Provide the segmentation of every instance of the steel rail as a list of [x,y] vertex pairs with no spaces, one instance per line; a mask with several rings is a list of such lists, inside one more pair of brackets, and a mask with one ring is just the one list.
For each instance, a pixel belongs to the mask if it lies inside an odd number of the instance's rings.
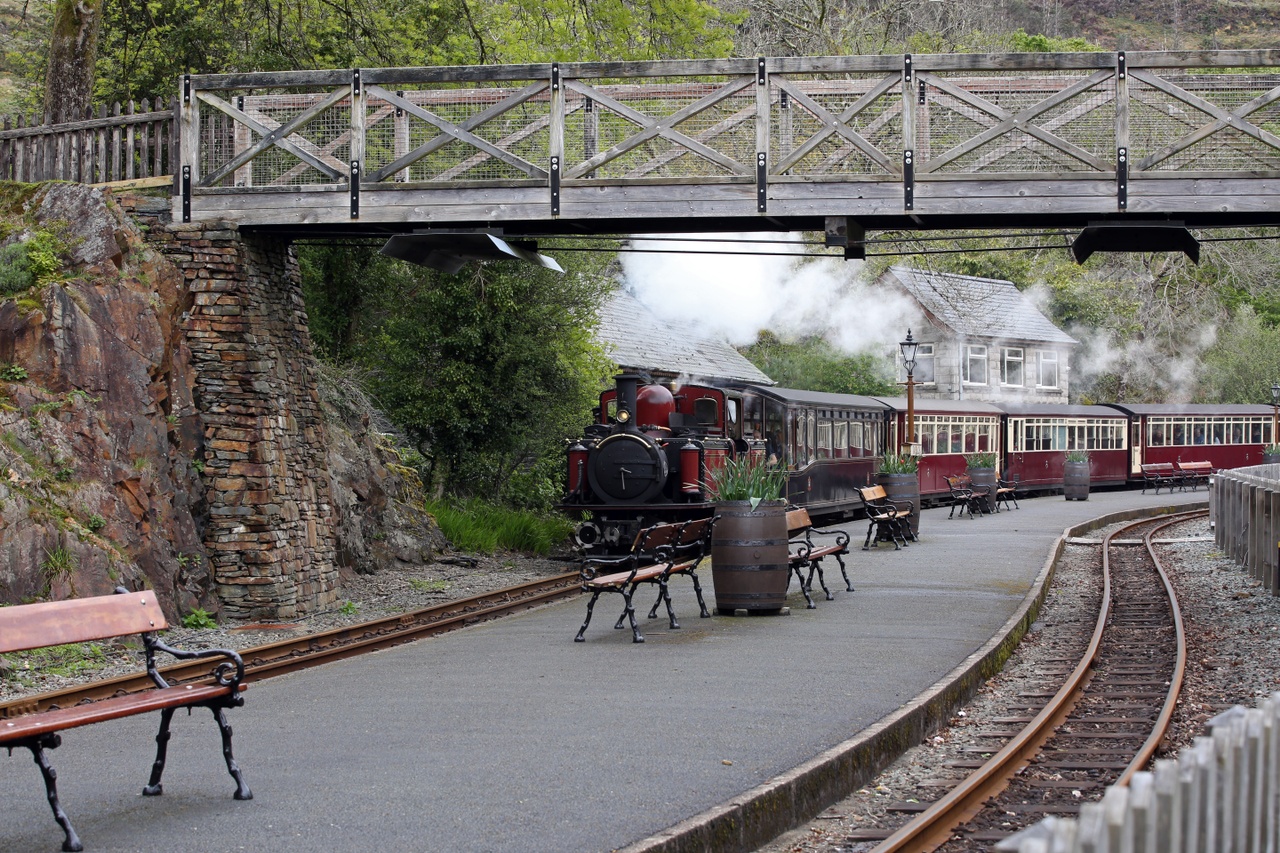
[[[873,849],[870,853],[926,853],[946,842],[954,829],[972,819],[989,799],[1005,789],[1014,775],[1028,764],[1073,710],[1089,681],[1110,613],[1111,584],[1109,550],[1112,540],[1132,528],[1151,523],[1151,517],[1127,525],[1105,536],[1102,543],[1103,581],[1101,604],[1091,640],[1080,661],[1054,696],[1035,718],[986,763],[911,821],[901,827]],[[1204,509],[1175,515],[1155,529],[1159,529],[1206,514]],[[1160,719],[1166,727],[1177,695],[1172,686]],[[1179,660],[1185,663],[1185,645],[1175,598],[1174,611],[1178,620]],[[1165,735],[1162,729],[1149,743],[1153,749]],[[1166,589],[1172,597],[1173,591],[1166,578]],[[1183,666],[1178,666],[1180,688]],[[1144,539],[1150,549],[1150,534]]]
[[[369,652],[390,648],[407,642],[517,612],[580,593],[578,571],[540,579],[411,612],[296,637],[245,649],[240,652],[245,664],[245,683],[249,683]],[[137,672],[0,703],[0,719],[137,692],[154,686],[145,672]],[[170,684],[213,682],[208,661],[190,661],[164,667],[159,670]]]

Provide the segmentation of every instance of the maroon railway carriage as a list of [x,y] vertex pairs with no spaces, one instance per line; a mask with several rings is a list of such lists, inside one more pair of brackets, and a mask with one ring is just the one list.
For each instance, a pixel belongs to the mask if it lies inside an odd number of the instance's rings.
[[1232,404],[1107,404],[1126,415],[1130,421],[1130,454],[1128,476],[1131,481],[1141,480],[1141,464],[1209,461],[1215,470],[1262,464],[1264,447],[1277,441],[1274,433],[1274,408],[1267,405]]
[[806,508],[814,519],[847,518],[860,511],[862,504],[857,488],[873,484],[883,450],[886,406],[878,400],[864,396],[746,385],[729,386],[729,393],[737,396],[741,403],[740,439],[763,439],[765,456],[789,469],[788,499],[794,506]]
[[1123,486],[1129,478],[1129,418],[1116,408],[1098,405],[1075,405],[1027,402],[1022,404],[998,403],[1004,414],[1004,432],[1002,438],[1002,476],[1018,481],[1021,488],[1029,491],[1062,489],[1064,482],[1064,464],[1066,451],[1085,451],[1089,454],[1091,487]]
[[[921,501],[931,503],[951,494],[946,477],[965,473],[967,466],[965,455],[972,453],[998,453],[1002,410],[991,404],[982,402],[916,398],[913,406],[916,433],[921,451],[918,470]],[[905,397],[876,398],[888,408],[887,445],[892,448],[903,448],[908,441],[907,424],[907,401]]]

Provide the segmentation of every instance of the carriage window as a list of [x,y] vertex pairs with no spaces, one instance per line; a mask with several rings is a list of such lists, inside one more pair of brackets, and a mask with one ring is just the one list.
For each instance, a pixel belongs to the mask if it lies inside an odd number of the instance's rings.
[[850,424],[845,421],[840,421],[835,423],[834,427],[835,429],[833,443],[834,457],[841,458],[852,455],[848,450],[848,436]]
[[818,458],[832,458],[832,422],[824,419],[817,422],[817,438],[816,443]]
[[1023,376],[1024,356],[1024,348],[1016,347],[1001,348],[1001,384],[1008,386],[1024,386]]

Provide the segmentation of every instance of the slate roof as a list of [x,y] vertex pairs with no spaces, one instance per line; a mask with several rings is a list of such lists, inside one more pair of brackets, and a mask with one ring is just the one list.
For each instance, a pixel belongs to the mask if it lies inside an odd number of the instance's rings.
[[1076,340],[1057,327],[1034,306],[1011,282],[956,274],[927,272],[906,267],[895,266],[885,273],[880,281],[900,286],[936,321],[959,336],[1070,344],[1079,344]]
[[622,368],[664,373],[694,379],[769,385],[775,383],[727,342],[709,335],[694,323],[662,320],[625,289],[620,289],[601,307],[596,335],[611,359]]

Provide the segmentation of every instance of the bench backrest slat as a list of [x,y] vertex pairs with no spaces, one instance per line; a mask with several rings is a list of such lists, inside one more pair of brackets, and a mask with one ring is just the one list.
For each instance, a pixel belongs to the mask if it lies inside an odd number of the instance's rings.
[[787,512],[787,525],[789,533],[793,533],[804,530],[813,526],[807,509],[803,508],[798,508]]
[[0,652],[11,652],[161,630],[168,626],[153,590],[136,592],[7,607],[0,607]]
[[859,491],[864,501],[874,501],[887,500],[888,496],[883,486],[879,485],[859,488]]

